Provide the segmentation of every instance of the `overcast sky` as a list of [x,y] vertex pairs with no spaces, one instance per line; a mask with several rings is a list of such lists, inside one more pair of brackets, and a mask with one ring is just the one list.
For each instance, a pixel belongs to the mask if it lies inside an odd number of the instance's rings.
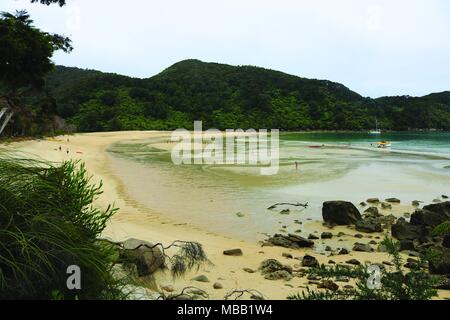
[[18,9],[28,9],[37,26],[47,31],[64,34],[72,38],[75,49],[70,55],[57,53],[54,58],[57,64],[95,69],[138,77],[151,77],[178,61],[189,58],[235,65],[255,65],[282,71],[299,76],[337,81],[365,96],[377,97],[387,95],[421,95],[450,89],[450,1],[446,0],[277,0],[67,0],[68,6],[61,8],[55,5],[49,7],[38,4],[29,5],[29,0],[0,0],[0,11],[12,11]]

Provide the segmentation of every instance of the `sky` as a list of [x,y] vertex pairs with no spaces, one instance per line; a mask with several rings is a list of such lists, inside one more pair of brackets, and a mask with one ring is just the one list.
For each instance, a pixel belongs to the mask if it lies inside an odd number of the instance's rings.
[[151,77],[178,61],[192,58],[204,61],[240,65],[253,65],[277,70],[303,77],[336,81],[365,96],[375,97],[393,95],[421,96],[434,92],[450,90],[450,0],[226,0],[68,0],[65,7],[30,4],[28,0],[0,0],[0,11],[28,10],[38,27],[49,32],[63,34],[71,38],[75,49],[71,54],[57,53],[54,57],[54,63],[117,73],[142,78]]

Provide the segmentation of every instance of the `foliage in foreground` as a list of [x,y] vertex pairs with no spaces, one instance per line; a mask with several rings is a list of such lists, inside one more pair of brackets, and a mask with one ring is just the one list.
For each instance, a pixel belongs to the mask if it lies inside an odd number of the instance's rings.
[[[110,207],[105,210],[100,210],[93,207],[92,202],[101,192],[101,185],[92,185],[83,165],[75,162],[66,162],[59,166],[54,166],[36,161],[0,159],[0,299],[79,299],[118,299],[123,298],[121,283],[114,279],[111,273],[113,248],[96,240],[105,227],[107,220],[114,214],[115,209]],[[67,289],[67,268],[70,264],[80,266],[82,274],[81,280],[82,290],[71,291]]]
[[311,268],[307,273],[312,274],[331,280],[339,276],[344,276],[356,280],[356,288],[350,289],[339,289],[335,291],[328,290],[324,291],[315,291],[308,288],[305,292],[295,294],[288,297],[288,299],[295,300],[404,300],[427,300],[437,296],[437,292],[433,287],[436,280],[422,268],[428,261],[436,258],[432,252],[428,253],[420,258],[418,262],[411,268],[409,272],[405,271],[400,253],[399,243],[387,238],[380,244],[385,246],[391,258],[393,265],[393,269],[389,270],[380,266],[380,286],[376,287],[372,286],[373,282],[367,281],[374,274],[370,272],[368,265],[352,267],[339,265],[329,267],[323,265],[317,268]]

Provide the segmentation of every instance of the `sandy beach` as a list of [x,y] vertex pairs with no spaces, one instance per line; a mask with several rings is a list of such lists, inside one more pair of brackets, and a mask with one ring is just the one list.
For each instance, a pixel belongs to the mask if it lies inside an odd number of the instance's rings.
[[[136,141],[167,136],[167,132],[147,131],[143,132],[120,132],[80,134],[13,143],[8,144],[7,148],[27,156],[33,155],[55,163],[70,159],[82,160],[93,177],[93,182],[103,182],[103,194],[95,203],[103,208],[112,203],[121,210],[110,221],[104,236],[118,242],[130,237],[168,245],[175,240],[196,241],[203,245],[211,264],[190,272],[182,278],[174,280],[168,272],[156,274],[157,283],[160,288],[171,284],[177,293],[187,286],[194,286],[206,291],[211,299],[222,299],[229,291],[252,289],[259,291],[268,299],[285,299],[289,294],[296,293],[305,288],[308,283],[308,279],[295,277],[290,282],[265,280],[259,272],[252,273],[244,272],[244,268],[257,269],[263,260],[273,258],[296,269],[300,268],[300,260],[284,258],[282,253],[289,253],[295,258],[302,257],[307,253],[314,255],[321,263],[327,263],[331,259],[338,263],[354,258],[362,262],[369,261],[377,264],[389,259],[385,253],[368,253],[352,252],[348,255],[335,255],[331,257],[323,253],[318,253],[311,249],[294,250],[277,247],[262,246],[256,240],[242,239],[207,227],[190,219],[190,215],[196,215],[196,212],[186,212],[186,219],[178,219],[176,215],[167,214],[160,208],[153,208],[139,197],[135,197],[117,172],[112,155],[107,152],[108,148],[115,143],[126,140]],[[333,233],[343,232],[348,235],[342,237],[342,243],[368,242],[378,236],[382,238],[383,234],[365,235],[365,239],[354,239],[356,231],[346,227],[337,227],[332,230]],[[319,232],[330,230],[322,226],[321,220],[304,220],[304,227]],[[413,208],[408,205],[395,205],[390,212],[399,217],[406,212],[412,212]],[[236,257],[223,255],[223,250],[241,248],[244,256]],[[211,281],[206,283],[191,280],[195,275],[205,274]],[[323,241],[323,245],[336,247],[342,245],[335,239]],[[215,282],[223,284],[223,289],[212,289]],[[450,297],[449,291],[441,291],[441,297]]]

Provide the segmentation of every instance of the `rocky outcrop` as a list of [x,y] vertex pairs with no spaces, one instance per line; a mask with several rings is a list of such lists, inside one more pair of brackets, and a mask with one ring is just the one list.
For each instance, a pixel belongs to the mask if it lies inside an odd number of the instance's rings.
[[137,272],[139,277],[147,276],[152,274],[159,269],[164,267],[165,263],[165,258],[160,248],[154,246],[152,243],[132,238],[127,240],[122,243],[122,248],[119,253],[119,261],[125,264],[135,264],[137,268]]
[[362,232],[368,233],[381,232],[383,231],[381,224],[374,219],[366,218],[367,219],[360,220],[355,223],[356,230]]
[[268,245],[279,246],[287,248],[297,249],[300,248],[305,248],[314,246],[314,242],[297,235],[292,234],[286,235],[279,234],[275,234],[275,235],[271,237],[263,243],[265,244],[263,245]]
[[430,227],[434,227],[440,224],[445,221],[450,220],[450,201],[441,203],[433,204],[426,206],[422,209],[416,210],[411,216],[410,222],[414,225],[421,225]]
[[260,266],[259,269],[260,270],[262,275],[268,280],[278,280],[282,279],[288,281],[292,279],[292,269],[289,265],[284,265],[278,261],[274,259],[270,259],[263,261]]
[[344,201],[330,201],[323,203],[322,214],[324,222],[333,225],[350,225],[355,223],[361,219],[361,215],[357,208],[350,202]]
[[407,222],[404,218],[401,218],[397,220],[397,221],[391,228],[391,232],[393,237],[399,240],[412,240],[420,238],[423,234],[421,226],[412,224]]
[[319,263],[317,259],[314,257],[309,255],[305,255],[302,260],[302,266],[305,267],[319,267]]
[[446,249],[439,249],[435,251],[439,254],[437,259],[432,259],[429,263],[429,267],[430,273],[435,274],[450,274],[450,250]]

